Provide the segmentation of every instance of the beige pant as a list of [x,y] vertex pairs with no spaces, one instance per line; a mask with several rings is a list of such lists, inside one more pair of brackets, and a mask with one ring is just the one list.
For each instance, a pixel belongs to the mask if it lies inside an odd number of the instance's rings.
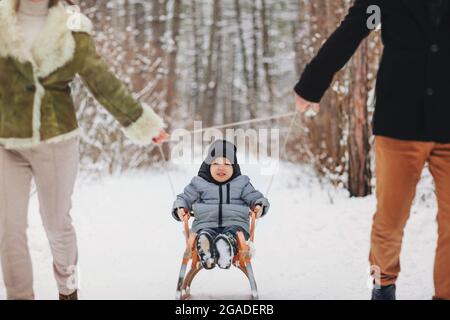
[[53,258],[54,272],[60,294],[71,294],[74,290],[71,283],[77,261],[77,247],[75,233],[70,215],[71,199],[77,174],[79,161],[78,138],[74,138],[69,140],[52,144],[42,144],[29,149],[15,150],[7,150],[0,146],[0,253],[3,276],[7,292],[8,299],[34,299],[32,266],[27,241],[27,219],[31,180],[34,176],[40,207],[40,212],[43,223],[50,245]]
[[430,171],[434,179],[438,204],[438,241],[436,251],[434,273],[435,297],[442,299],[450,299],[450,144],[440,144],[429,142],[404,141],[382,137],[376,137],[375,143],[377,186],[377,197],[378,203],[373,225],[370,258],[371,263],[380,273],[382,285],[388,285],[396,282],[400,269],[400,262],[399,258],[402,244],[403,232],[409,216],[412,203],[415,197],[416,187],[420,179],[423,168],[428,162]]

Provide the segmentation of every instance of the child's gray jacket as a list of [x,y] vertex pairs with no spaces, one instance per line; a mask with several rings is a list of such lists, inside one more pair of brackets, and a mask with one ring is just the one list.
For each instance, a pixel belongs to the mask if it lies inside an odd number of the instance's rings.
[[248,176],[242,175],[225,184],[219,185],[209,182],[202,178],[197,176],[193,178],[191,182],[177,198],[174,203],[172,213],[175,219],[179,220],[175,210],[178,208],[186,208],[193,212],[195,219],[192,226],[192,231],[197,233],[200,229],[234,226],[240,226],[249,233],[249,208],[259,204],[263,207],[263,215],[266,214],[270,205],[268,200],[263,195],[253,187]]

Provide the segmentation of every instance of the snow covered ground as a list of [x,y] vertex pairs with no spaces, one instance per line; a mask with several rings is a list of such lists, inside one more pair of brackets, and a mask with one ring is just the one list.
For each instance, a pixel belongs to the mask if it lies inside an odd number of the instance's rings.
[[[272,206],[268,216],[258,222],[256,233],[256,255],[254,259],[254,269],[262,299],[367,299],[370,294],[367,284],[369,238],[371,221],[375,208],[374,196],[363,199],[349,199],[345,190],[336,190],[329,186],[322,186],[306,168],[283,162],[269,195]],[[73,218],[77,231],[80,255],[81,299],[173,299],[184,243],[181,224],[174,221],[169,212],[174,198],[166,174],[160,168],[143,172],[135,172],[107,178],[97,182],[79,183],[74,194]],[[430,299],[433,293],[432,273],[436,236],[436,206],[433,199],[426,202],[417,201],[407,227],[402,257],[402,273],[398,283],[398,299]],[[52,273],[52,259],[39,217],[37,198],[33,196],[30,206],[29,240],[34,267],[36,299],[54,299],[58,296]],[[242,299],[249,295],[249,284],[238,269],[202,271],[193,283],[192,292],[196,298]],[[179,193],[197,171],[197,166],[171,166],[170,171]],[[243,166],[243,173],[251,176],[254,186],[265,193],[271,176],[262,176],[256,166]],[[428,191],[431,187],[430,180],[426,178],[420,189]],[[3,283],[0,277],[0,298],[5,298]]]

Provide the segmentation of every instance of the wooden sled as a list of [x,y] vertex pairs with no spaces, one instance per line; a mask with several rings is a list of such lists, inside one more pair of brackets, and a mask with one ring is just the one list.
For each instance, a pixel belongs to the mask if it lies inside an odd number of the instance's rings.
[[[184,300],[189,299],[191,295],[190,292],[192,282],[198,273],[203,269],[199,259],[196,248],[197,233],[190,233],[189,223],[190,215],[186,214],[183,219],[186,241],[186,248],[183,257],[177,284],[176,297],[177,300]],[[233,265],[242,271],[246,276],[249,281],[251,289],[251,296],[253,300],[258,300],[258,294],[257,286],[251,262],[251,256],[250,247],[246,240],[244,235],[241,231],[237,233],[238,247],[238,251],[233,260]],[[254,244],[254,237],[256,221],[256,213],[252,211],[251,213],[250,242]],[[189,272],[187,272],[189,262],[191,262]]]

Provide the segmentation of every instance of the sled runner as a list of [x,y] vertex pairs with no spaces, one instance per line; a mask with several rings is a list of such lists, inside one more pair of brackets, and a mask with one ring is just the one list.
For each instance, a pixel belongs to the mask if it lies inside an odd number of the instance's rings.
[[[190,233],[189,223],[190,215],[186,214],[183,218],[186,241],[186,248],[183,257],[177,284],[176,299],[179,300],[185,300],[190,298],[190,290],[192,282],[197,274],[201,271],[202,267],[197,252],[196,245],[197,233]],[[251,296],[253,300],[258,300],[258,295],[257,286],[252,267],[251,260],[251,253],[250,246],[245,239],[243,232],[237,232],[238,247],[238,251],[233,260],[233,265],[242,271],[249,280],[251,289]],[[250,239],[250,243],[254,243],[254,236],[256,220],[256,213],[252,211],[251,214]],[[187,272],[189,262],[191,262],[190,270]]]

